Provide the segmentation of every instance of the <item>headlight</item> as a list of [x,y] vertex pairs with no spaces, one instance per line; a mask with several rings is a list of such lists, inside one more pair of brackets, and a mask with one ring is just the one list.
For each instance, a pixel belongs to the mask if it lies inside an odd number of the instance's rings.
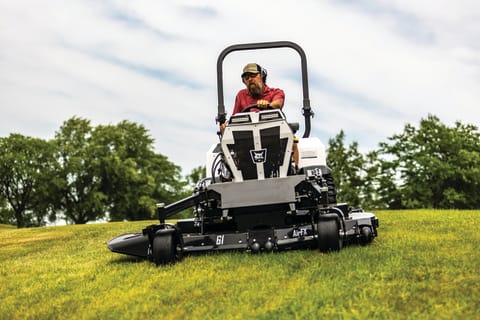
[[241,116],[232,116],[230,119],[229,123],[232,124],[250,123],[251,121],[251,119],[249,115],[243,115]]
[[260,121],[266,121],[270,120],[283,119],[278,111],[273,111],[275,112],[269,112],[261,113],[260,116]]

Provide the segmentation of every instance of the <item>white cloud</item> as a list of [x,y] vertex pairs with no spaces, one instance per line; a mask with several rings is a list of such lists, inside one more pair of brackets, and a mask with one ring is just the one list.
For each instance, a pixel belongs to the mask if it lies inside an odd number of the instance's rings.
[[[204,162],[204,155],[210,144],[216,142],[216,66],[218,54],[227,46],[238,43],[289,40],[301,44],[308,56],[311,105],[316,114],[312,132],[326,142],[343,128],[348,139],[358,141],[361,150],[375,148],[377,143],[402,130],[406,122],[415,124],[429,113],[439,116],[442,122],[450,124],[457,120],[479,126],[480,116],[477,105],[480,100],[480,6],[477,1],[313,1],[245,1],[239,2],[205,1],[41,1],[2,1],[0,7],[0,137],[15,132],[50,139],[62,122],[74,115],[85,117],[95,124],[114,123],[126,119],[146,125],[155,141],[157,150],[187,171]],[[256,61],[269,70],[269,85],[284,88],[287,97],[285,110],[290,119],[301,122],[301,92],[298,54],[288,49],[230,54],[224,62],[225,100],[227,112],[231,111],[234,95],[241,85],[239,74],[244,63]]]

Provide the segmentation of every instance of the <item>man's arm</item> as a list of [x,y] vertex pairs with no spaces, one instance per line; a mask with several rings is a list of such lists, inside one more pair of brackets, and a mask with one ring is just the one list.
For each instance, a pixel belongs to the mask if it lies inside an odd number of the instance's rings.
[[266,108],[267,106],[271,106],[271,107],[276,109],[280,109],[283,107],[284,103],[285,95],[282,89],[274,89],[275,91],[270,101],[262,99],[257,101],[257,105],[262,109]]

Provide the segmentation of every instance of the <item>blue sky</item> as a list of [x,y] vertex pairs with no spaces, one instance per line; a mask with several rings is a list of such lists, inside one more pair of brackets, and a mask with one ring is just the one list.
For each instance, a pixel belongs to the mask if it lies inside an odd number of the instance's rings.
[[[93,125],[115,123],[125,119],[143,124],[155,140],[155,148],[187,172],[196,166],[204,164],[206,150],[217,141],[215,118],[217,110],[216,83],[216,60],[222,50],[231,44],[284,40],[296,42],[305,50],[308,59],[311,105],[315,114],[311,136],[318,136],[325,143],[343,129],[349,141],[357,141],[362,152],[374,149],[391,135],[401,132],[406,123],[416,124],[429,114],[437,115],[443,123],[452,125],[456,120],[480,126],[480,1],[331,0],[277,1],[114,1],[72,0],[66,1],[0,0],[0,137],[14,132],[47,139],[51,139],[63,122],[74,115],[90,119]],[[241,88],[240,73],[244,64],[255,61],[267,69],[269,86],[284,88],[286,95],[285,111],[290,121],[301,121],[301,86],[298,54],[288,48],[253,52],[238,52],[228,56],[224,62],[224,82],[226,110],[231,113],[235,93]]]

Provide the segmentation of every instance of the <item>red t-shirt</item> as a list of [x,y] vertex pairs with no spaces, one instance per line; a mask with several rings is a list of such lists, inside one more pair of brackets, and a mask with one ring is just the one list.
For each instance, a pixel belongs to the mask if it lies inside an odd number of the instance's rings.
[[246,88],[239,91],[236,96],[234,108],[232,114],[233,115],[239,112],[241,112],[247,107],[253,104],[256,104],[258,100],[266,100],[270,102],[281,99],[283,102],[285,98],[284,91],[280,89],[276,88],[271,88],[264,84],[264,88],[262,96],[259,98],[255,98],[251,96],[249,92]]

